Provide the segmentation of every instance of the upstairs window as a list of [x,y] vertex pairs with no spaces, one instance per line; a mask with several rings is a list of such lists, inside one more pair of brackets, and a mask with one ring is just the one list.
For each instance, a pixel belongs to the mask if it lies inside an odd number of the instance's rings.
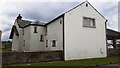
[[47,35],[47,25],[45,31],[46,32],[45,35]]
[[24,34],[24,28],[23,30],[23,36]]
[[56,40],[52,40],[52,47],[56,47]]
[[37,27],[34,27],[34,33],[37,33]]
[[84,17],[83,20],[83,27],[95,27],[95,19],[94,18],[90,18]]
[[40,35],[40,42],[43,42],[43,35]]
[[25,39],[23,45],[24,47],[25,45]]

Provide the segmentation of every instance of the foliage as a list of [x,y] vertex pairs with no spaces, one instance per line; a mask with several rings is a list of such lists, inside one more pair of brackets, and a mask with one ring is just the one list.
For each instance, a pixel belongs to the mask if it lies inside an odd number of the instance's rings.
[[11,51],[12,43],[11,41],[2,41],[2,51]]

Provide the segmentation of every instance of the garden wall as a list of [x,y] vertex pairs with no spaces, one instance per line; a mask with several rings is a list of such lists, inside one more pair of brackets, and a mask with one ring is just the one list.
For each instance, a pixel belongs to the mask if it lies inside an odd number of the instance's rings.
[[14,64],[30,63],[39,62],[46,61],[50,61],[63,60],[63,52],[61,51],[47,51],[45,52],[3,52],[2,55],[2,63],[3,65]]

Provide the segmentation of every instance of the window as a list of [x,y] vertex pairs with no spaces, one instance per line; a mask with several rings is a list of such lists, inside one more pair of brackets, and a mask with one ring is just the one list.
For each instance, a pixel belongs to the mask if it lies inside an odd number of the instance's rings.
[[47,25],[45,31],[46,31],[45,35],[47,35]]
[[43,42],[43,35],[40,35],[40,42]]
[[86,7],[88,7],[88,4],[86,2]]
[[84,17],[83,22],[83,27],[95,27],[95,19],[94,18],[90,18]]
[[60,20],[60,24],[62,24],[62,20]]
[[37,33],[37,27],[34,27],[34,33]]
[[53,40],[52,43],[52,47],[56,47],[56,40]]
[[23,36],[24,34],[24,28],[23,30]]
[[46,47],[48,47],[48,40],[46,40]]
[[23,46],[25,46],[25,39],[24,42]]

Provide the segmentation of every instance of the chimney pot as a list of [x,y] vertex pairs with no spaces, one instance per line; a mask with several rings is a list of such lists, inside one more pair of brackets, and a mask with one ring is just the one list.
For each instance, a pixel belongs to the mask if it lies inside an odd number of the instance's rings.
[[17,18],[17,20],[21,20],[22,18],[21,14],[19,14]]

